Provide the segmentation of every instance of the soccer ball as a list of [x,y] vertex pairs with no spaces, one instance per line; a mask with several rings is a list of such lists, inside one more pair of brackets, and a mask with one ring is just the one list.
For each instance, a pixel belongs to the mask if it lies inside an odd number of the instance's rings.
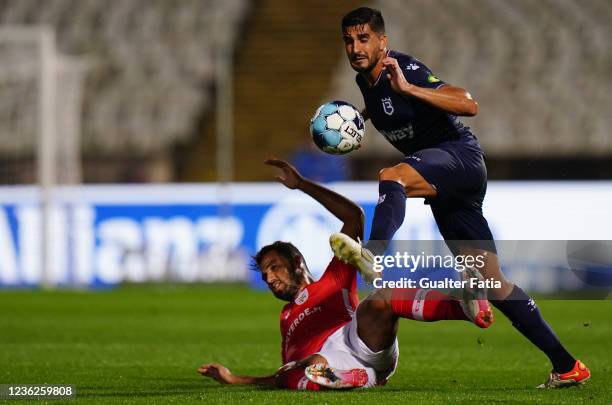
[[343,101],[332,101],[319,106],[310,122],[310,131],[314,142],[322,151],[332,154],[345,154],[359,148],[364,136],[364,120],[360,112],[352,105]]

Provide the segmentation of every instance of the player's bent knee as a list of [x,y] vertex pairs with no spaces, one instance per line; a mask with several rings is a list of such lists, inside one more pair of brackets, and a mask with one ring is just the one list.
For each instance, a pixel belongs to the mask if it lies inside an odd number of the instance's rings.
[[414,171],[415,170],[409,167],[408,170],[403,170],[397,166],[384,168],[379,171],[379,182],[386,181],[393,181],[398,183],[407,188],[412,186],[416,179],[414,176],[410,176],[410,170]]
[[378,290],[372,294],[365,300],[360,303],[357,310],[358,314],[362,314],[368,316],[372,316],[376,319],[380,318],[383,314],[391,314],[391,308],[390,301],[391,295],[390,291],[386,290]]
[[404,186],[408,197],[419,197],[432,198],[437,195],[436,189],[423,178],[418,171],[411,166],[405,163],[401,163],[395,166],[382,169],[379,173],[379,181],[394,181],[399,183]]
[[394,167],[387,167],[389,168],[384,168],[379,171],[379,181],[391,181],[402,182],[403,184],[401,177],[401,173]]
[[379,173],[379,181],[389,180],[392,181],[396,181],[402,184],[407,187],[413,186],[426,181],[423,178],[414,168],[407,164],[402,163],[392,167],[383,168]]

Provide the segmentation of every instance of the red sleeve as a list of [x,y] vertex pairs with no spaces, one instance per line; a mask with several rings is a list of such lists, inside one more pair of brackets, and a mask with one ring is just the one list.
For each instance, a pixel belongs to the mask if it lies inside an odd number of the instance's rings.
[[304,373],[304,369],[300,368],[291,370],[283,374],[279,382],[280,387],[289,389],[294,390],[302,390],[319,391],[325,388],[307,379]]
[[347,289],[350,291],[356,290],[356,276],[357,272],[356,269],[349,265],[344,263],[335,257],[334,257],[327,267],[320,280],[330,281],[339,289]]

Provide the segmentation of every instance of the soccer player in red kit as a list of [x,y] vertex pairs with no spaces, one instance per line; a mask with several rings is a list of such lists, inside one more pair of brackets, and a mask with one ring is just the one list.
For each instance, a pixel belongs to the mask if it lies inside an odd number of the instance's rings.
[[[204,364],[197,371],[224,384],[252,384],[294,389],[319,390],[324,387],[335,388],[368,387],[385,384],[395,370],[399,353],[397,338],[398,320],[404,318],[426,321],[453,319],[470,321],[483,328],[488,327],[494,320],[487,300],[478,300],[475,292],[467,293],[460,302],[434,290],[412,289],[377,290],[359,304],[357,292],[357,270],[334,257],[318,282],[313,279],[299,250],[292,243],[278,241],[262,248],[255,256],[255,261],[263,279],[276,297],[287,302],[280,315],[283,365],[275,374],[263,377],[237,376],[220,364]],[[266,163],[279,168],[283,173],[275,178],[290,189],[299,189],[313,198],[343,222],[342,232],[357,239],[363,237],[364,215],[362,209],[350,200],[322,186],[303,178],[288,162],[270,158]]]

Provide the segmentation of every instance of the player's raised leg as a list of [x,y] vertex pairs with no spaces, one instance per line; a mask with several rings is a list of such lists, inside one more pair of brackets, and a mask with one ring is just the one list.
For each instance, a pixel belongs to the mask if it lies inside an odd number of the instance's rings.
[[406,197],[434,198],[437,193],[436,189],[423,178],[420,173],[407,163],[401,163],[395,166],[382,169],[379,173],[379,198],[375,210],[368,244],[367,248],[375,254],[383,254],[387,243],[403,223],[405,216]]
[[374,352],[383,350],[391,346],[395,340],[397,334],[399,318],[411,319],[420,321],[429,322],[444,320],[461,320],[471,322],[482,328],[488,328],[493,323],[493,316],[487,301],[483,300],[473,303],[477,305],[463,305],[460,301],[453,299],[447,295],[435,290],[425,289],[382,289],[374,292],[358,305],[357,316],[358,333],[363,342]]
[[370,283],[380,275],[374,270],[373,261],[373,256],[383,254],[390,240],[402,224],[406,214],[406,197],[436,198],[437,190],[430,184],[412,167],[406,163],[401,163],[395,166],[382,169],[379,173],[379,198],[375,210],[369,239],[367,244],[363,247],[345,235],[335,234],[331,236],[330,241],[332,249],[337,257],[359,269],[365,280]]

